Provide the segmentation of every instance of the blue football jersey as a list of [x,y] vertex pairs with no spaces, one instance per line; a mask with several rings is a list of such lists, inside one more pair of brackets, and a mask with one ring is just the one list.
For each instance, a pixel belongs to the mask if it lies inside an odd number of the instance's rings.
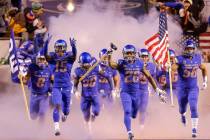
[[50,69],[49,67],[43,68],[45,69],[41,69],[35,64],[33,63],[29,65],[28,73],[30,76],[30,88],[32,92],[33,93],[40,94],[44,94],[48,93],[49,89],[50,89],[50,85],[51,75]]
[[132,93],[138,93],[140,91],[140,87],[139,80],[141,71],[143,70],[144,64],[141,60],[137,59],[136,59],[134,63],[128,63],[127,61],[120,59],[118,62],[119,69],[118,69],[120,76],[121,91],[123,92]]
[[51,71],[52,71],[54,76],[54,80],[53,87],[70,87],[71,85],[71,81],[70,83],[71,77],[71,75],[70,77],[72,67],[75,60],[74,56],[73,58],[71,52],[68,52],[63,55],[65,56],[59,57],[55,54],[57,53],[51,52],[50,54],[50,58],[52,58],[48,61],[51,66]]
[[[140,80],[139,78],[140,82],[140,89],[143,90],[148,90],[148,80],[146,76],[145,76],[143,72],[140,72]],[[150,72],[151,76],[153,76],[154,77],[156,73],[156,67],[154,63],[150,62],[148,62],[145,67],[146,67],[146,69]]]
[[99,78],[98,89],[101,90],[108,91],[113,90],[113,76],[114,78],[117,74],[117,71],[108,66],[101,64],[99,64],[101,69],[107,73],[106,75],[99,74],[98,76]]
[[[96,67],[81,81],[82,89],[82,96],[85,97],[93,96],[97,95],[98,91],[98,78],[99,70],[98,66]],[[88,71],[80,67],[77,67],[75,70],[75,74],[76,78],[76,79],[80,80],[79,79]]]
[[197,71],[199,68],[202,62],[201,63],[202,59],[200,58],[202,58],[200,54],[194,54],[191,60],[189,57],[186,57],[182,55],[177,57],[179,67],[178,70],[179,78],[180,82],[180,86],[184,87],[185,88],[197,88]]
[[166,88],[167,84],[167,74],[168,76],[167,71],[160,69],[162,70],[157,70],[156,77],[158,85],[158,86],[162,89]]

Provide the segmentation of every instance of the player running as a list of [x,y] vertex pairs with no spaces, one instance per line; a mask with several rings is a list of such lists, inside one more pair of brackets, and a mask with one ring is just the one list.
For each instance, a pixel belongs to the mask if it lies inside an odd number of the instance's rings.
[[31,63],[28,68],[27,75],[23,78],[25,79],[29,82],[30,86],[31,95],[30,98],[30,115],[32,119],[36,119],[39,117],[40,120],[44,120],[44,116],[49,105],[49,102],[48,93],[50,89],[50,81],[52,80],[52,76],[50,70],[50,69],[44,55],[38,54],[36,57],[36,58],[35,62]]
[[[146,111],[148,103],[149,96],[148,85],[148,79],[144,73],[142,72],[140,72],[140,76],[139,80],[140,85],[139,86],[140,90],[139,95],[140,96],[139,99],[139,104],[140,120],[141,128],[145,127],[144,126]],[[149,61],[149,53],[147,49],[141,49],[138,53],[139,56],[143,62],[145,67],[147,71],[149,71],[152,77],[154,77],[156,73],[156,67],[154,63],[150,62]]]
[[62,114],[62,119],[63,123],[66,120],[70,110],[71,91],[72,87],[71,80],[71,75],[70,77],[72,66],[76,59],[77,50],[75,45],[76,41],[75,40],[70,38],[70,43],[72,48],[72,52],[67,52],[67,42],[61,39],[56,41],[54,46],[55,52],[49,52],[51,53],[47,56],[47,60],[51,66],[53,73],[54,77],[54,81],[52,91],[52,101],[54,105],[53,117],[55,129],[55,134],[56,136],[60,135],[60,129],[59,125],[60,117],[60,111],[62,108],[63,116]]
[[200,69],[202,70],[203,82],[203,88],[206,89],[207,87],[207,70],[204,64],[202,64],[202,59],[200,54],[195,53],[196,45],[192,40],[187,40],[185,45],[184,48],[183,54],[177,57],[178,62],[172,66],[173,71],[174,70],[178,70],[179,80],[179,91],[177,95],[178,97],[179,111],[181,115],[181,120],[184,125],[186,125],[186,119],[185,115],[187,110],[187,104],[189,103],[191,113],[192,133],[192,137],[196,137],[197,135],[198,117],[198,113],[197,109],[199,90],[197,81],[197,70]]
[[[91,122],[95,120],[95,117],[99,115],[100,111],[100,107],[98,91],[98,85],[99,75],[102,76],[106,76],[109,74],[105,71],[100,71],[99,73],[99,66],[96,66],[81,82],[82,89],[81,94],[81,102],[80,106],[83,113],[84,118],[86,122],[89,126],[90,127]],[[80,66],[75,69],[75,79],[74,83],[75,93],[78,93],[78,86],[80,78],[86,73],[96,60],[94,60],[88,52],[83,52],[79,57],[79,62]],[[89,128],[90,132],[91,131],[90,129],[92,128]]]
[[119,77],[116,70],[112,69],[109,65],[108,58],[108,54],[107,56],[108,50],[106,49],[102,49],[99,54],[99,57],[101,60],[103,56],[103,60],[99,63],[99,69],[102,71],[107,72],[107,75],[99,75],[98,91],[102,98],[102,100],[106,99],[109,103],[113,102],[113,98],[115,98],[116,94],[119,94]]
[[152,85],[154,89],[158,94],[159,95],[161,100],[165,102],[165,97],[163,96],[164,92],[158,88],[155,82],[150,73],[146,69],[143,62],[136,58],[136,48],[132,45],[126,45],[123,49],[122,54],[123,52],[123,59],[118,60],[118,63],[112,62],[110,57],[110,59],[109,63],[111,67],[118,70],[120,74],[121,82],[121,91],[120,95],[123,107],[124,113],[124,123],[126,127],[128,135],[128,140],[133,140],[134,136],[131,130],[131,117],[136,118],[138,112],[139,106],[139,100],[140,86],[139,81],[141,71],[147,77],[149,81]]

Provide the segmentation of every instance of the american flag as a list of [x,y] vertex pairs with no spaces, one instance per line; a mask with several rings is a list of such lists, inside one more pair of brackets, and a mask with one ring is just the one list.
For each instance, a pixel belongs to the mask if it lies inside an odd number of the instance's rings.
[[201,49],[210,49],[210,32],[204,32],[206,33],[201,33],[199,37],[199,45]]
[[168,60],[168,51],[169,43],[168,39],[167,22],[167,17],[165,12],[161,12],[159,18],[159,32],[154,35],[147,40],[145,42],[146,47],[147,45],[148,50],[152,56],[155,61],[159,64],[160,64],[164,67]]

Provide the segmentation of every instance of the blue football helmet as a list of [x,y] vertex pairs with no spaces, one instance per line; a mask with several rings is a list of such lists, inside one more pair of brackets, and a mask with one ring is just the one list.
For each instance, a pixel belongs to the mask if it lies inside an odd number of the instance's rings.
[[144,56],[149,56],[149,51],[148,50],[143,48],[144,49],[140,49],[139,53],[138,51],[139,57]]
[[67,44],[65,40],[60,39],[56,41],[54,47],[56,53],[63,52],[63,53],[66,52],[67,48]]
[[123,53],[123,57],[126,61],[131,62],[135,60],[136,58],[136,50],[135,46],[129,44],[125,46],[124,47],[122,53]]
[[169,49],[169,56],[172,57],[176,57],[175,51],[171,49]]
[[42,69],[46,68],[48,64],[46,60],[45,56],[39,53],[36,57],[36,64]]
[[196,46],[195,42],[192,40],[190,39],[186,41],[184,45],[184,54],[185,56],[189,56],[190,57],[194,55]]
[[101,64],[106,65],[108,65],[108,55],[107,54],[108,50],[106,49],[102,49],[99,53],[99,58],[101,59],[103,56],[103,60],[101,60]]
[[102,49],[99,53],[99,58],[100,58],[105,55],[107,55],[108,50],[106,49]]
[[140,51],[138,53],[139,56],[145,63],[149,61],[149,51],[147,49],[143,48],[144,49],[140,49]]
[[87,68],[91,67],[92,58],[90,54],[88,52],[84,52],[80,54],[79,58],[79,62],[80,66],[86,69],[89,69]]

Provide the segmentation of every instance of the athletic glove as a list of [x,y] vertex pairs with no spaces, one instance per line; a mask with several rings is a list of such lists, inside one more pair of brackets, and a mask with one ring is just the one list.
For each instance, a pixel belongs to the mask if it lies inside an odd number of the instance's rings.
[[76,47],[76,40],[74,38],[70,38],[70,44],[72,47]]
[[155,90],[158,95],[160,100],[162,103],[166,103],[166,95],[165,97],[166,93],[165,91],[158,88],[155,89],[157,90]]
[[207,87],[207,76],[205,76],[203,81],[203,85],[202,89],[205,90]]

